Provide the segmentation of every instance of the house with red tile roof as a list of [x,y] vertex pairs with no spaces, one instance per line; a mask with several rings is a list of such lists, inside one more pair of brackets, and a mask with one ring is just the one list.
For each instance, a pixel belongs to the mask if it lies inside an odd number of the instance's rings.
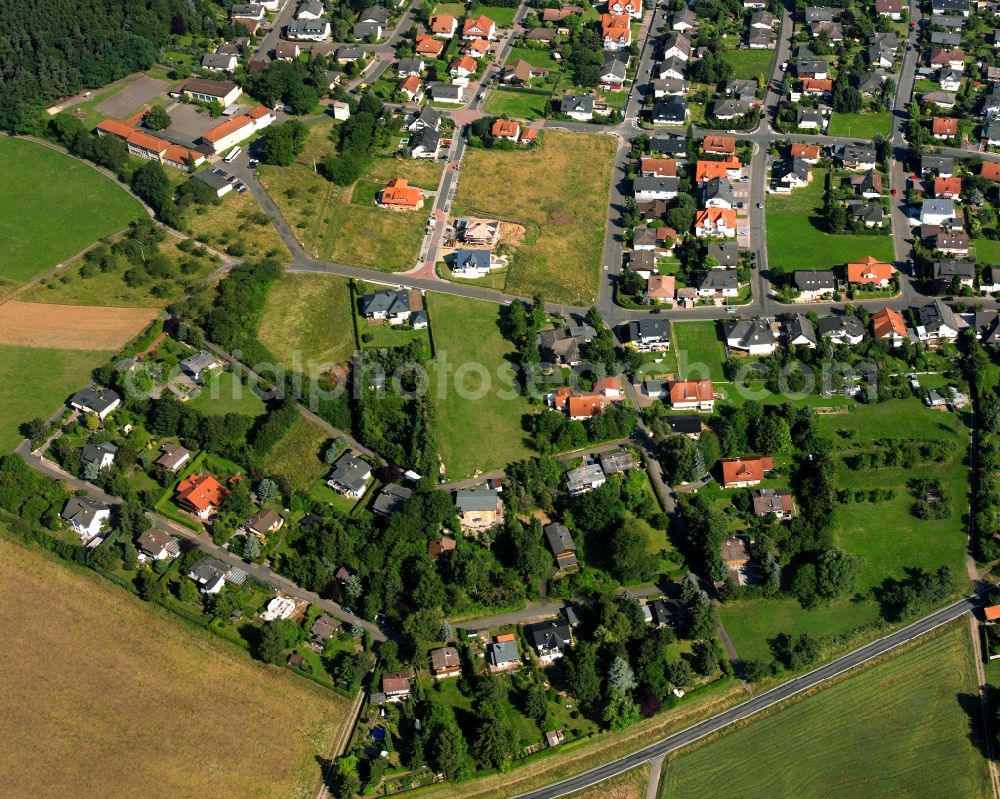
[[640,174],[645,177],[677,177],[677,161],[673,159],[646,157],[641,157],[640,168]]
[[422,191],[418,188],[409,185],[408,180],[401,178],[396,178],[389,181],[385,188],[379,194],[379,204],[387,208],[402,210],[412,210],[422,208],[424,197]]
[[798,158],[811,165],[817,164],[821,156],[821,146],[816,144],[792,143],[790,152],[791,158]]
[[905,323],[901,315],[889,307],[884,307],[873,314],[872,319],[874,337],[878,340],[891,342],[893,346],[900,346],[907,337],[907,331]]
[[478,62],[470,56],[463,55],[451,63],[449,70],[449,74],[454,78],[464,78],[475,73],[478,66]]
[[502,119],[498,119],[492,124],[491,133],[493,137],[510,141],[517,142],[520,136],[521,129],[519,124],[512,120]]
[[721,461],[723,479],[722,484],[724,488],[737,487],[746,487],[759,484],[764,478],[766,473],[774,468],[773,458],[769,456],[756,456],[744,458],[728,458]]
[[175,500],[178,506],[194,514],[202,519],[207,519],[218,510],[229,493],[227,489],[221,485],[215,477],[209,474],[202,475],[192,474],[178,483],[176,490]]
[[958,135],[958,120],[954,118],[944,117],[936,117],[932,119],[931,130],[933,137],[940,140],[951,138]]
[[868,285],[888,286],[894,272],[892,264],[880,262],[868,255],[862,262],[847,263],[847,278],[849,283]]
[[675,276],[671,275],[661,275],[658,274],[650,276],[647,282],[647,295],[651,300],[672,301],[675,296]]
[[604,50],[618,50],[628,48],[632,41],[629,15],[605,13],[601,15],[601,26]]
[[985,179],[995,181],[1000,181],[1000,162],[990,161],[984,161],[982,165],[980,175]]
[[962,178],[955,176],[951,177],[937,177],[934,181],[934,196],[946,199],[959,199],[962,189]]
[[476,39],[483,39],[492,40],[496,33],[496,25],[494,21],[485,15],[481,15],[477,17],[466,19],[463,25],[462,38],[467,40]]
[[672,383],[669,389],[670,405],[676,410],[694,410],[710,412],[714,409],[714,388],[711,380],[686,380]]
[[697,237],[736,238],[736,210],[721,208],[707,208],[696,213],[695,222],[695,232]]
[[457,29],[457,21],[454,16],[447,14],[439,14],[430,17],[428,24],[433,36],[447,39],[452,37],[455,33]]
[[722,179],[739,177],[743,165],[735,156],[724,160],[700,160],[696,162],[696,183],[701,184],[716,178]]
[[439,56],[443,51],[445,46],[445,42],[428,35],[417,35],[414,50],[416,55],[421,55],[433,57]]
[[702,144],[702,148],[705,153],[722,154],[730,155],[735,154],[736,145],[736,141],[735,137],[724,136],[715,134],[710,134],[705,137]]

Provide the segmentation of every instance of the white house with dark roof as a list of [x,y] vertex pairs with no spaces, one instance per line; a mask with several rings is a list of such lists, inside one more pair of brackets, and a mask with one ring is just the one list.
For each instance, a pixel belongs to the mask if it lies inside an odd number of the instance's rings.
[[121,397],[112,389],[88,386],[73,395],[70,401],[71,407],[85,413],[93,413],[103,421],[106,417],[121,405]]
[[91,541],[110,525],[111,511],[109,507],[86,496],[72,496],[66,503],[60,515],[63,520],[69,523],[73,530],[79,534],[84,543]]
[[366,491],[368,482],[372,475],[372,467],[364,460],[348,452],[343,455],[336,462],[332,471],[327,479],[326,484],[337,492],[354,499],[360,499]]

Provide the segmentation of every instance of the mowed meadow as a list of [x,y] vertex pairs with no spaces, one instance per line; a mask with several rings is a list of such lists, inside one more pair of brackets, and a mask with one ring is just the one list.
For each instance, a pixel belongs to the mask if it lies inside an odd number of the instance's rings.
[[914,649],[770,714],[693,751],[673,757],[664,764],[659,799],[703,799],[710,796],[731,799],[841,799],[906,797],[910,799],[985,799],[993,796],[985,760],[977,744],[981,715],[969,625],[964,617],[934,637],[922,639]]
[[321,768],[348,713],[348,702],[287,672],[251,661],[244,652],[203,631],[188,627],[93,574],[72,569],[0,537],[0,629],[5,630],[5,656],[0,661],[0,728],[5,744],[0,753],[3,795],[9,799],[48,797],[115,797],[211,795],[217,799],[311,796],[318,786]]
[[[7,285],[22,283],[53,267],[104,236],[123,230],[133,220],[146,215],[140,203],[125,190],[92,166],[36,142],[0,136],[0,241],[4,242],[0,255],[0,279]],[[1,295],[5,284],[0,284]]]

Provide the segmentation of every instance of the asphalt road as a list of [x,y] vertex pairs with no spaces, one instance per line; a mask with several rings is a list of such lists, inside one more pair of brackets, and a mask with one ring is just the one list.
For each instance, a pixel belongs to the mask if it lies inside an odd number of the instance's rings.
[[815,670],[753,697],[715,716],[662,739],[624,757],[540,789],[519,795],[514,799],[553,799],[581,790],[686,746],[847,672],[931,631],[981,606],[982,602],[974,595],[963,599],[885,637],[861,647]]

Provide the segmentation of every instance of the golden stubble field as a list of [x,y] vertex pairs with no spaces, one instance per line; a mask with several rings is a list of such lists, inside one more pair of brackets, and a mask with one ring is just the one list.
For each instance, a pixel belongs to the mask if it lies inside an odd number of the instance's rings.
[[326,758],[348,709],[348,702],[285,672],[253,662],[247,655],[204,632],[189,628],[94,575],[79,573],[0,537],[0,629],[4,637],[4,655],[0,660],[0,737],[0,782],[6,799],[53,797],[210,797],[214,799],[312,796],[321,772],[316,757]]
[[34,303],[12,300],[0,305],[0,344],[19,347],[88,350],[118,350],[145,328],[160,312],[151,308],[121,308]]

